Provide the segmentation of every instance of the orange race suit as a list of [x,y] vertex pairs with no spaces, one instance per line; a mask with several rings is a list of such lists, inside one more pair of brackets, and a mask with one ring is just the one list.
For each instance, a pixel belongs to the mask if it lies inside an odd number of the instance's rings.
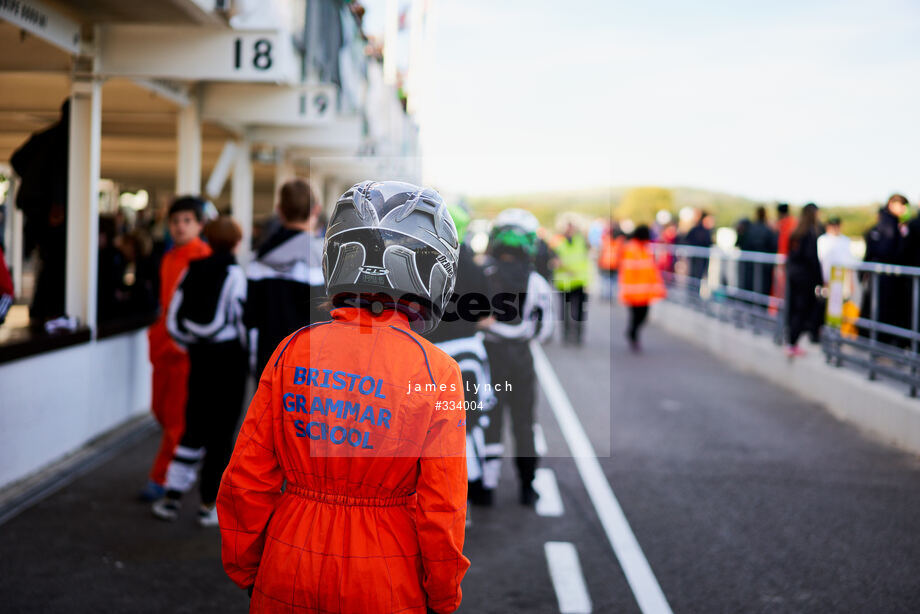
[[163,430],[161,442],[150,473],[150,479],[158,484],[165,484],[166,471],[184,431],[189,361],[187,353],[174,342],[167,331],[166,317],[171,299],[183,274],[191,261],[207,257],[212,253],[208,244],[197,237],[186,244],[172,248],[163,257],[160,267],[160,316],[148,330],[149,357],[153,366],[151,410]]
[[624,246],[619,264],[619,297],[621,302],[628,306],[647,306],[654,301],[666,297],[666,290],[660,273],[647,242],[631,239]]
[[464,398],[460,370],[454,359],[411,331],[406,316],[389,309],[376,317],[364,309],[349,307],[333,310],[331,321],[312,324],[287,337],[274,352],[261,377],[218,494],[217,507],[221,530],[223,568],[239,587],[253,587],[250,612],[356,612],[424,614],[427,607],[437,612],[453,612],[461,602],[461,581],[470,563],[463,555],[467,490]]

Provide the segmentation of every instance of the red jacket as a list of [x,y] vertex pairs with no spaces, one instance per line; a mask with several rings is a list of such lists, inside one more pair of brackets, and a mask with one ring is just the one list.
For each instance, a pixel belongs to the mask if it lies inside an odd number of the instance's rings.
[[449,356],[409,330],[407,318],[390,310],[378,317],[358,308],[334,309],[332,321],[318,323],[290,335],[279,345],[265,369],[222,480],[217,502],[222,538],[222,555],[225,571],[241,587],[254,586],[250,612],[396,612],[425,614],[427,606],[438,612],[453,612],[461,602],[460,582],[470,563],[463,555],[467,488],[462,380],[458,365]]
[[8,269],[6,264],[3,250],[0,247],[0,295],[4,295],[4,294],[12,296],[14,293],[13,283]]
[[171,299],[183,274],[191,261],[207,257],[211,254],[211,247],[198,237],[181,246],[173,247],[163,257],[160,267],[160,314],[157,320],[148,330],[149,355],[152,362],[159,360],[185,356],[185,352],[174,342],[167,331],[166,322],[166,317]]

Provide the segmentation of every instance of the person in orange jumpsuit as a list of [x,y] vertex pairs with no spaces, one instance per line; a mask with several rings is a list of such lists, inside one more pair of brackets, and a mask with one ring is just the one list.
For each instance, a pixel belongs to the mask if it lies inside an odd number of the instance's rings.
[[189,361],[187,353],[171,339],[166,326],[166,316],[171,298],[190,261],[208,257],[212,250],[200,237],[204,205],[201,199],[194,197],[181,197],[172,204],[169,211],[169,233],[174,245],[163,257],[160,267],[160,316],[148,330],[149,355],[153,369],[151,410],[163,430],[160,446],[152,466],[147,483],[139,495],[142,500],[152,501],[164,496],[167,469],[184,431]]
[[333,304],[332,319],[304,327],[283,340],[269,360],[244,421],[228,468],[224,473],[217,500],[224,570],[239,587],[250,590],[250,612],[355,612],[419,614],[453,612],[461,602],[461,581],[470,563],[463,555],[467,490],[464,394],[460,369],[452,358],[419,335],[436,327],[454,287],[459,245],[454,225],[438,193],[401,182],[365,182],[352,187],[337,202],[330,218],[322,259],[327,292]]
[[631,238],[624,246],[619,264],[619,300],[630,309],[630,318],[626,335],[633,352],[640,352],[639,331],[647,317],[650,304],[666,296],[666,290],[654,258],[649,248],[650,234],[648,226],[640,225],[635,230]]

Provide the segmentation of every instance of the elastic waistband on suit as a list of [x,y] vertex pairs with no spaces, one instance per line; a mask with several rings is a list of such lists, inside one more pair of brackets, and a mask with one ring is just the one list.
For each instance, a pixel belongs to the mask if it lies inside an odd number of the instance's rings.
[[334,505],[376,507],[406,506],[415,498],[415,492],[408,495],[389,497],[359,497],[321,492],[313,490],[297,484],[287,483],[285,492],[308,499]]

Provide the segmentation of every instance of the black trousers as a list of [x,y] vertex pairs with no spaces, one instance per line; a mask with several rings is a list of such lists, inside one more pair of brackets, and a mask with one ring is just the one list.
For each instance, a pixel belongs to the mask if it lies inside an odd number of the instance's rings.
[[501,435],[506,412],[510,413],[515,450],[515,462],[522,486],[530,485],[534,479],[537,462],[534,434],[534,409],[536,398],[536,380],[530,348],[526,343],[508,342],[504,343],[486,343],[497,400],[496,406],[490,413],[490,419],[485,435],[486,441],[501,441]]
[[641,306],[630,306],[629,311],[629,322],[627,332],[630,341],[634,342],[638,342],[638,336],[640,328],[644,323],[647,317],[649,309],[648,305]]
[[[233,447],[233,440],[243,405],[248,368],[247,354],[238,341],[210,344],[191,344],[188,349],[190,361],[185,431],[168,472],[167,487],[171,496],[176,496],[185,490],[182,475],[192,476],[198,463],[202,460],[199,486],[202,503],[208,504],[215,503],[222,475],[229,461]],[[179,475],[179,488],[175,485],[174,475]]]
[[800,284],[790,280],[787,301],[787,311],[788,341],[790,345],[796,345],[801,335],[807,332],[814,342],[818,342],[824,311],[824,301],[818,298],[815,292],[815,285],[811,283]]
[[582,339],[584,324],[586,317],[586,305],[588,296],[583,287],[577,287],[562,294],[562,303],[563,337],[564,341],[574,341],[580,343]]

